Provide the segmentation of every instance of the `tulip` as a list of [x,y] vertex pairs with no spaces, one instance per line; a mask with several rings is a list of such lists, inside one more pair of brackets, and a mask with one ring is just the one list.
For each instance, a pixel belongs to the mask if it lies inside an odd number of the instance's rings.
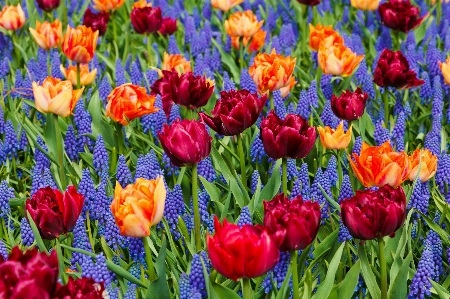
[[253,12],[249,10],[243,12],[236,12],[231,15],[225,22],[225,29],[227,33],[230,37],[253,37],[260,29],[264,21],[259,22]]
[[186,60],[183,55],[179,54],[176,54],[170,55],[165,52],[164,53],[162,65],[162,70],[158,70],[158,73],[160,77],[164,76],[162,71],[172,71],[174,68],[178,73],[180,75],[192,71],[191,66],[191,62]]
[[152,7],[152,3],[147,3],[147,1],[145,0],[141,0],[134,2],[132,8],[134,8],[132,9],[137,8]]
[[[87,64],[83,64],[81,65],[80,66],[80,85],[85,86],[90,84],[95,80],[97,73],[97,69],[93,69],[90,73],[89,71],[89,67]],[[72,85],[76,86],[77,84],[77,67],[74,65],[69,65],[67,69],[62,65],[60,65],[60,70],[64,77],[68,80],[72,82]]]
[[279,89],[281,97],[284,98],[286,98],[289,94],[291,90],[295,85],[298,82],[294,79],[296,78],[292,76],[291,77],[289,81],[289,84]]
[[351,140],[352,132],[352,124],[349,128],[345,134],[344,130],[343,123],[342,121],[338,126],[336,130],[333,129],[328,126],[324,127],[317,127],[319,133],[320,139],[322,146],[328,149],[333,149],[338,150],[347,148]]
[[69,186],[63,195],[58,189],[53,189],[49,187],[42,188],[32,195],[32,198],[26,200],[26,209],[35,223],[42,237],[42,238],[50,240],[57,238],[61,235],[71,231],[74,227],[83,207],[84,201],[83,195],[79,194],[74,186]]
[[255,51],[259,51],[262,47],[264,45],[267,33],[267,32],[261,29],[257,31],[253,37],[245,37],[241,39],[240,37],[232,37],[231,39],[233,48],[238,49],[240,48],[240,41],[242,40],[244,48],[245,46],[246,48],[250,40],[250,44],[248,47],[248,52],[250,53]]
[[66,33],[63,38],[62,46],[61,47],[62,51],[67,57],[69,59],[77,63],[85,64],[89,62],[93,59],[96,49],[99,31],[94,31],[90,28],[83,25],[79,26],[76,29],[72,28],[68,25]]
[[99,283],[96,282],[91,278],[84,277],[76,279],[69,275],[68,283],[65,285],[58,284],[57,289],[52,299],[76,299],[80,298],[93,299],[98,299],[109,298],[108,292],[106,290],[103,281]]
[[[335,43],[332,46],[326,47],[327,41],[323,41],[319,50],[318,55],[318,62],[321,69],[324,74],[329,74],[342,76],[347,77],[351,75],[355,69],[364,58],[364,55],[357,55],[351,51],[351,49],[342,44]],[[329,39],[333,38],[331,35]]]
[[198,121],[190,120],[185,120],[181,121],[177,119],[170,125],[165,124],[161,131],[157,133],[165,153],[170,159],[173,165],[180,167],[196,164],[210,155],[211,145],[212,139],[207,130],[204,124]]
[[359,118],[364,114],[365,106],[366,102],[368,98],[368,94],[364,92],[359,87],[353,92],[348,90],[343,92],[339,97],[332,95],[331,102],[331,106],[332,110],[337,117],[344,120],[350,121],[355,120]]
[[55,290],[57,282],[59,269],[58,264],[57,251],[53,250],[49,257],[45,252],[39,253],[36,248],[28,250],[24,252],[17,246],[12,249],[7,261],[4,261],[0,254],[0,297],[6,299],[20,299],[24,298],[35,299],[53,298],[52,296]]
[[[432,178],[436,174],[438,158],[430,150],[426,149],[422,150],[416,149],[413,154],[409,158],[410,166],[411,170],[409,174],[409,180],[414,181],[417,175],[420,182],[425,182]],[[420,167],[420,172],[418,171]]]
[[272,110],[265,119],[262,120],[260,137],[263,143],[264,149],[267,155],[273,159],[286,158],[290,158],[297,159],[306,157],[312,149],[314,145],[316,137],[316,132],[314,127],[310,127],[305,119],[298,115],[292,114],[288,114],[284,120],[280,119],[273,110]]
[[229,223],[224,218],[223,225],[221,225],[216,215],[214,219],[215,231],[214,237],[207,233],[207,246],[212,265],[220,274],[230,279],[237,280],[241,278],[252,278],[260,276],[272,269],[279,260],[279,251],[276,243],[272,237],[264,227],[260,226],[245,225],[241,228],[237,225]]
[[202,107],[206,105],[214,90],[214,86],[211,81],[207,80],[205,76],[196,76],[191,72],[179,75],[176,70],[168,71],[162,71],[163,77],[155,82],[151,88],[153,94],[161,96],[164,111],[169,118],[171,108],[173,104],[184,106],[190,109]]
[[441,71],[444,78],[444,82],[445,84],[450,86],[450,56],[446,61],[445,63],[439,62],[439,66]]
[[116,183],[113,200],[110,207],[116,223],[120,230],[121,235],[131,237],[138,238],[145,237],[150,235],[150,227],[160,222],[163,215],[166,197],[166,191],[163,177],[159,176],[154,180],[147,180],[142,178],[138,178],[135,184],[129,184],[123,189],[121,185],[117,182]]
[[158,7],[154,8],[147,6],[142,8],[133,8],[130,16],[133,27],[137,33],[142,34],[156,33],[161,28],[162,24],[162,18],[161,9]]
[[315,6],[319,4],[320,4],[321,0],[297,0],[297,2],[298,2],[305,5],[310,6]]
[[295,67],[296,59],[289,56],[287,57],[277,54],[274,48],[270,54],[258,54],[254,59],[254,64],[249,69],[249,73],[258,89],[258,94],[266,94],[290,85],[291,87],[292,81],[291,77]]
[[35,82],[32,83],[33,92],[34,96],[36,109],[43,113],[51,113],[66,117],[71,114],[82,93],[85,88],[74,90],[70,81],[62,81],[59,79],[51,77],[47,77],[41,85]]
[[275,238],[280,244],[280,250],[286,251],[301,250],[305,249],[308,245],[312,243],[316,236],[320,225],[321,212],[318,202],[307,201],[303,201],[301,195],[291,200],[282,193],[277,195],[270,201],[264,201],[264,226],[274,234]]
[[203,112],[199,113],[203,121],[212,129],[221,135],[230,136],[238,135],[251,126],[256,122],[264,107],[267,100],[267,96],[263,96],[258,98],[257,94],[252,94],[246,90],[234,91],[236,90],[221,91],[221,99],[216,104],[212,112],[212,118]]
[[38,7],[45,11],[49,12],[53,10],[54,9],[58,8],[60,4],[60,0],[36,0]]
[[161,28],[160,26],[159,32],[164,36],[168,36],[174,34],[177,30],[177,20],[169,17],[162,19]]
[[355,153],[353,153],[353,159],[349,158],[350,165],[359,181],[367,188],[375,186],[380,187],[387,184],[395,188],[399,186],[407,179],[410,172],[410,168],[408,156],[404,151],[400,152],[394,152],[388,141],[379,146],[370,146],[364,142],[359,156]]
[[99,31],[99,35],[102,36],[106,33],[107,27],[109,20],[110,14],[107,12],[103,12],[95,13],[88,7],[84,14],[83,23],[84,26],[89,27],[95,32],[95,31]]
[[309,38],[309,45],[312,50],[318,52],[323,41],[325,43],[324,47],[328,48],[336,43],[340,44],[344,44],[344,40],[339,34],[339,33],[333,30],[332,26],[324,26],[318,23],[315,28],[312,24],[309,24],[310,31]]
[[40,47],[45,50],[48,50],[52,48],[57,48],[61,42],[62,36],[62,26],[61,22],[57,19],[52,23],[46,21],[42,24],[38,21],[36,21],[36,29],[30,28],[29,29],[32,36],[38,45]]
[[109,94],[107,100],[108,102],[106,108],[106,116],[110,117],[115,121],[125,126],[129,124],[130,121],[141,116],[154,113],[160,109],[154,107],[155,100],[156,100],[154,96],[149,96],[146,92],[145,88],[128,83],[117,87]]
[[385,26],[394,30],[399,31],[406,33],[420,25],[426,16],[420,17],[420,10],[418,7],[411,5],[410,0],[390,0],[378,6],[378,11],[381,18],[382,22]]
[[379,5],[380,1],[381,0],[351,0],[351,5],[355,8],[361,10],[368,10],[373,11],[377,9]]
[[244,0],[211,0],[211,4],[213,8],[219,9],[223,11],[224,12],[226,12],[232,8],[244,2]]
[[388,185],[380,187],[377,191],[368,190],[362,191],[356,191],[356,195],[350,198],[344,199],[340,202],[342,222],[346,226],[353,237],[362,240],[371,240],[386,236],[394,237],[396,232],[404,223],[406,216],[406,198],[402,187],[394,188]]
[[125,0],[93,0],[94,4],[94,9],[96,9],[98,11],[104,12],[108,12],[119,9],[123,4],[124,4]]
[[2,28],[6,30],[17,30],[21,28],[24,24],[26,21],[26,17],[24,12],[22,9],[20,4],[16,5],[18,6],[4,6],[2,10],[0,12],[0,28]]
[[374,81],[378,86],[383,87],[387,86],[396,88],[401,89],[407,89],[420,86],[420,85],[424,84],[424,81],[417,78],[414,70],[411,70],[408,62],[400,51],[394,52],[385,48],[379,58],[377,65],[374,72]]

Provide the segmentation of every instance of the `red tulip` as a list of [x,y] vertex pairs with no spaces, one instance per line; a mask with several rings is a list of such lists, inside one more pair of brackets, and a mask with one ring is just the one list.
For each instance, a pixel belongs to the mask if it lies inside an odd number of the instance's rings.
[[414,70],[411,70],[408,62],[400,51],[394,52],[385,48],[379,58],[376,68],[374,72],[374,81],[378,86],[382,87],[387,86],[396,88],[401,89],[406,89],[420,86],[420,85],[424,84],[424,80],[418,79]]
[[43,10],[48,12],[53,10],[54,9],[58,8],[60,4],[60,0],[36,0],[37,3],[39,8],[40,8]]
[[209,156],[211,149],[211,145],[212,139],[203,123],[198,121],[190,120],[185,120],[181,121],[178,119],[170,125],[165,124],[161,131],[158,134],[162,146],[165,152],[170,159],[173,165],[181,167],[198,163],[199,162]]
[[162,71],[163,77],[156,81],[151,88],[152,94],[161,96],[164,111],[167,117],[170,115],[170,111],[173,104],[184,106],[190,109],[194,109],[206,105],[214,90],[214,85],[203,76],[196,76],[191,72],[187,72],[183,74],[178,74],[177,70],[173,69],[172,71]]
[[297,2],[298,2],[305,5],[310,6],[315,6],[319,4],[320,4],[321,0],[297,0]]
[[206,124],[220,135],[231,136],[237,135],[253,125],[257,120],[267,100],[267,96],[265,95],[258,99],[257,93],[253,94],[246,90],[235,91],[234,89],[230,91],[221,91],[221,99],[216,104],[212,112],[212,117],[210,117],[204,113],[199,113],[202,119]]
[[83,23],[86,27],[90,27],[94,32],[98,30],[100,36],[104,35],[106,33],[107,27],[109,20],[110,14],[107,12],[103,12],[95,13],[88,7],[84,15]]
[[136,32],[142,34],[154,33],[158,31],[161,27],[162,23],[162,16],[160,7],[154,7],[147,6],[140,8],[133,8],[130,16],[131,22]]
[[276,242],[264,227],[260,225],[255,226],[249,225],[245,225],[241,228],[237,225],[229,223],[225,219],[222,227],[216,215],[214,219],[215,229],[214,237],[207,233],[207,246],[212,265],[218,272],[228,278],[235,280],[242,278],[252,278],[260,276],[272,269],[279,260],[279,252]]
[[314,127],[310,127],[305,119],[298,115],[292,114],[288,114],[284,120],[281,120],[272,110],[265,119],[261,122],[261,130],[260,137],[263,143],[264,149],[268,156],[274,159],[289,157],[295,159],[306,157],[313,148],[316,138],[316,131]]
[[162,35],[167,36],[171,35],[177,31],[177,20],[169,17],[162,19],[162,23],[160,28],[159,31]]
[[84,199],[83,195],[79,194],[74,186],[69,186],[63,195],[59,190],[49,187],[41,188],[33,195],[31,199],[27,199],[26,203],[26,207],[37,227],[42,237],[42,238],[51,240],[56,238],[60,235],[68,232],[72,230],[82,210]]
[[342,200],[340,204],[342,221],[353,237],[363,240],[371,240],[380,237],[389,236],[394,237],[396,232],[404,223],[406,215],[406,198],[402,187],[394,188],[389,185],[385,185],[376,191],[368,189],[364,191],[357,191],[355,196]]
[[331,101],[331,108],[335,115],[341,119],[349,121],[357,119],[363,115],[365,107],[366,100],[368,99],[368,94],[364,92],[358,87],[354,92],[348,90],[343,92],[339,97],[333,95]]
[[89,299],[101,299],[106,298],[107,291],[105,290],[104,283],[97,283],[91,278],[83,277],[75,280],[72,276],[69,276],[68,284],[64,285],[58,284],[56,292],[52,299],[76,299],[80,298]]
[[378,7],[378,11],[382,20],[382,21],[385,26],[394,30],[401,31],[406,33],[420,25],[425,17],[420,17],[420,11],[418,7],[411,5],[409,0],[404,1],[402,0],[391,0],[382,4]]
[[264,224],[276,237],[280,243],[280,250],[286,251],[301,250],[305,249],[308,245],[312,243],[316,236],[320,225],[320,218],[321,214],[318,202],[307,201],[303,201],[301,195],[291,200],[290,200],[282,193],[276,196],[270,201],[264,201]]
[[19,247],[14,247],[6,262],[0,254],[0,298],[5,299],[51,299],[56,287],[59,272],[57,254],[55,249],[49,256],[45,253],[38,253],[37,249],[28,250],[24,253]]

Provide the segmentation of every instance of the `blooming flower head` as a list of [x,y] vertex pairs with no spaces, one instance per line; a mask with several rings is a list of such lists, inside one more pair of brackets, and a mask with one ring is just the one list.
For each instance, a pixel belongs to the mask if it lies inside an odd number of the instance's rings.
[[346,132],[344,132],[343,122],[341,122],[335,130],[328,126],[324,127],[317,127],[319,134],[321,143],[325,148],[330,149],[343,149],[347,148],[351,140],[352,132],[352,124]]
[[439,62],[439,66],[441,71],[444,78],[444,80],[445,84],[450,86],[450,57],[443,63],[444,62]]
[[124,4],[125,0],[93,0],[94,4],[94,8],[99,11],[106,12],[113,11],[111,10],[116,10],[122,6]]
[[87,27],[91,27],[94,32],[98,30],[99,31],[99,35],[102,36],[106,33],[108,22],[109,22],[110,14],[107,12],[101,11],[103,12],[95,13],[93,12],[90,7],[88,7],[85,12],[83,19],[83,24]]
[[0,28],[2,28],[6,30],[15,30],[19,29],[23,26],[26,21],[26,17],[24,12],[20,4],[16,5],[18,6],[9,5],[11,6],[4,6],[2,10],[0,12]]
[[213,8],[219,9],[223,11],[224,12],[226,12],[232,8],[244,2],[244,0],[211,0],[211,4]]
[[318,52],[321,45],[324,41],[326,47],[332,46],[336,43],[340,44],[344,44],[344,40],[339,34],[339,33],[334,30],[331,25],[327,26],[324,26],[319,23],[315,27],[311,24],[309,24],[310,31],[309,40],[309,45],[312,50]]
[[152,7],[152,3],[147,3],[147,1],[145,0],[140,0],[135,2],[134,1],[132,8],[137,8]]
[[[432,178],[436,173],[438,160],[437,156],[433,154],[430,150],[426,149],[416,149],[413,153],[409,158],[410,164],[410,168],[411,170],[409,174],[409,180],[414,181],[417,175],[421,182],[425,182]],[[420,167],[420,172],[418,171]]]
[[349,121],[357,119],[363,115],[365,109],[365,105],[368,98],[368,94],[364,92],[359,87],[353,92],[348,90],[343,92],[339,97],[332,95],[331,102],[331,107],[334,114],[341,119]]
[[45,50],[49,50],[49,49],[58,47],[61,42],[62,38],[62,26],[61,22],[57,19],[52,23],[45,21],[43,24],[36,20],[36,29],[29,28],[31,34],[38,45],[40,47]]
[[56,291],[52,299],[74,299],[78,298],[95,299],[103,299],[110,298],[106,289],[105,290],[104,282],[97,282],[93,280],[95,279],[84,277],[75,279],[71,276],[69,276],[68,284],[64,285],[58,284]]
[[60,0],[36,0],[37,3],[40,9],[41,8],[43,10],[48,12],[54,10],[52,9],[56,9],[60,4]]
[[231,15],[228,20],[225,21],[225,29],[227,33],[230,37],[251,37],[255,35],[261,27],[265,21],[258,21],[256,17],[252,11],[248,10],[244,12],[236,12]]
[[[97,73],[97,69],[93,69],[90,73],[88,64],[81,64],[80,67],[80,85],[85,86],[90,84],[95,80]],[[60,70],[63,75],[67,80],[71,81],[74,86],[77,86],[77,66],[75,65],[70,65],[66,68],[65,69],[63,65],[60,65]]]
[[163,75],[162,70],[171,71],[174,69],[181,75],[181,74],[192,71],[191,66],[191,62],[186,60],[183,55],[177,54],[173,54],[171,55],[165,52],[164,51],[164,55],[162,65],[162,69],[158,71],[159,76],[163,78]]
[[177,20],[169,17],[166,17],[162,19],[161,28],[160,26],[159,33],[160,33],[164,36],[168,36],[174,34],[177,30]]
[[356,53],[352,52],[351,49],[342,44],[336,43],[332,46],[326,47],[326,40],[321,45],[318,54],[318,61],[323,73],[326,74],[338,75],[340,76],[347,77],[351,75],[355,69],[364,58],[364,55],[356,55]]
[[163,19],[162,20],[162,15],[160,7],[153,7],[149,6],[137,7],[133,7],[130,17],[133,27],[137,33],[141,34],[156,33],[161,28]]
[[420,17],[420,9],[416,6],[412,5],[409,0],[389,0],[382,4],[378,7],[378,11],[381,18],[382,22],[386,27],[399,31],[407,33],[409,31],[415,28],[421,24],[426,16],[427,15]]
[[71,28],[68,24],[67,30],[64,36],[61,48],[63,53],[67,56],[67,58],[77,63],[82,63],[86,64],[92,60],[94,56],[97,44],[99,33],[98,31],[94,31],[89,27],[82,25],[75,28]]
[[247,47],[247,46],[250,40],[250,45],[248,46],[248,51],[249,53],[259,51],[262,47],[264,45],[267,33],[265,30],[261,29],[257,31],[253,37],[245,37],[242,39],[239,37],[232,37],[231,39],[233,48],[238,49],[239,49],[241,40],[242,42],[244,47]]
[[351,0],[351,5],[355,8],[361,10],[369,10],[373,11],[377,9],[379,5],[380,1],[381,0]]

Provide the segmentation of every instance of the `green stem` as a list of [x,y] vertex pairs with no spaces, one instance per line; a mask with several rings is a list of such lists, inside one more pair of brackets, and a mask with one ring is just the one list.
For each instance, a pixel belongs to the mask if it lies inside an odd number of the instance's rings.
[[387,86],[385,86],[385,90],[383,94],[384,105],[385,121],[385,125],[388,130],[389,128],[389,91]]
[[81,76],[80,63],[77,63],[77,89],[80,89],[81,87]]
[[51,69],[51,50],[48,50],[47,53],[47,68],[48,76],[52,76]]
[[91,224],[90,218],[89,211],[86,211],[86,217],[87,231],[90,244],[92,249],[94,249],[94,243],[92,235],[91,227],[90,223]]
[[238,143],[238,148],[241,172],[241,180],[244,187],[247,187],[246,168],[245,163],[245,159],[243,145],[242,140],[243,136],[242,135],[238,135],[237,137]]
[[115,20],[115,11],[112,11],[111,16],[112,23],[113,27],[113,35],[114,41],[117,41],[117,28]]
[[282,189],[285,196],[287,197],[288,193],[287,195],[287,158],[282,158]]
[[348,242],[346,242],[347,256],[348,254],[349,264],[350,269],[353,265],[351,252],[350,247],[350,243]]
[[383,237],[379,237],[378,239],[379,251],[380,271],[381,275],[381,299],[386,299],[388,298],[387,293],[387,275],[386,262],[384,248],[385,250],[385,243]]
[[64,168],[64,151],[61,132],[60,129],[58,119],[58,115],[54,114],[53,113],[55,129],[56,137],[55,135],[58,155],[58,161],[60,173],[60,178],[63,191],[66,187],[66,179],[65,181],[66,176]]
[[342,150],[337,150],[336,154],[337,158],[338,166],[338,189],[340,189],[342,185],[343,177],[343,170],[342,168],[344,167],[342,161]]
[[149,245],[149,237],[143,237],[142,240],[144,244],[144,248],[146,257],[145,257],[147,265],[148,270],[147,271],[149,279],[150,283],[151,282],[157,279],[155,271],[153,262],[152,257],[151,251]]
[[292,279],[293,295],[293,299],[299,299],[298,279],[298,261],[297,263],[298,257],[298,253],[295,249],[294,251],[291,251],[291,255],[292,275]]
[[241,42],[241,38],[239,38],[239,47],[240,51],[239,60],[240,69],[243,69],[244,65],[244,47],[243,43],[244,37],[242,37],[242,44]]
[[201,245],[200,224],[199,203],[197,189],[198,189],[198,185],[197,164],[192,165],[192,195],[193,199],[194,219],[195,238],[196,250],[198,252],[202,250]]
[[270,106],[270,110],[274,110],[274,101],[273,96],[269,94]]
[[120,123],[116,122],[115,124],[117,133],[118,143],[119,154],[123,154],[124,152],[124,138],[123,127]]
[[151,49],[152,45],[151,35],[150,33],[147,37],[147,53],[149,66],[153,66],[152,47]]
[[242,283],[242,287],[243,299],[252,299],[253,297],[253,291],[251,286],[251,282],[249,278],[242,278],[241,283]]
[[306,52],[307,46],[307,40],[308,42],[307,33],[307,23],[309,6],[307,5],[302,5],[303,7],[303,11],[302,30],[303,35],[302,39],[302,43],[301,47],[302,52],[300,56],[301,57]]

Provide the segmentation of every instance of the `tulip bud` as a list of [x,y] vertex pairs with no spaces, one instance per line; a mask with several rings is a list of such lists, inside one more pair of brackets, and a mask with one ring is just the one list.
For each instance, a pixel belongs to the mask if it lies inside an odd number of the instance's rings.
[[346,133],[344,131],[343,123],[342,121],[335,130],[327,126],[325,128],[321,127],[317,128],[319,133],[320,139],[322,146],[328,149],[334,149],[338,150],[347,148],[351,140],[352,132],[352,127],[351,124]]
[[57,48],[61,42],[62,38],[62,26],[61,22],[57,19],[52,23],[47,21],[41,24],[39,21],[36,21],[36,29],[29,28],[31,34],[39,47],[45,50],[48,50],[52,48]]
[[17,30],[21,28],[25,23],[26,21],[26,17],[24,12],[20,4],[16,5],[18,6],[4,6],[2,10],[0,12],[0,28],[2,28],[6,30]]
[[88,7],[84,14],[83,23],[84,26],[89,27],[95,32],[95,31],[99,31],[99,35],[102,36],[106,33],[107,27],[109,20],[110,14],[106,12],[103,12],[95,13]]
[[355,120],[359,118],[363,115],[365,109],[365,105],[368,98],[368,94],[364,92],[359,87],[353,92],[348,90],[343,92],[339,97],[332,95],[331,102],[331,106],[332,110],[337,117],[344,120],[350,121]]
[[162,19],[161,28],[160,26],[159,32],[164,36],[168,36],[174,34],[177,30],[177,21],[178,20],[167,17]]

